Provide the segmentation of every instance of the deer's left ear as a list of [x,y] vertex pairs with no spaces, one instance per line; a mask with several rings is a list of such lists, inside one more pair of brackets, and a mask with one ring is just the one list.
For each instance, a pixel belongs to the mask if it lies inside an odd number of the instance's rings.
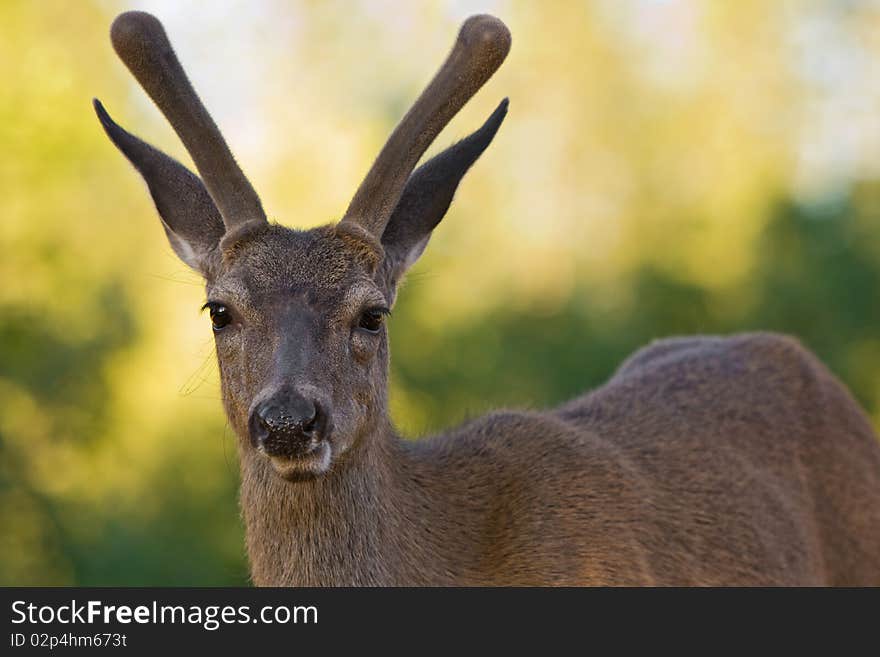
[[463,176],[492,141],[507,112],[508,100],[504,99],[480,129],[466,138],[443,151],[420,167],[409,177],[399,202],[389,220],[381,239],[386,259],[386,269],[389,273],[392,286],[397,284],[405,272],[418,258],[426,247],[432,232],[445,215],[453,199],[454,194]]
[[176,254],[188,265],[203,275],[207,275],[207,259],[225,233],[225,227],[220,213],[201,180],[183,165],[162,152],[139,139],[116,124],[99,101],[94,100],[93,104],[100,121],[110,139],[140,173],[147,184],[169,241]]

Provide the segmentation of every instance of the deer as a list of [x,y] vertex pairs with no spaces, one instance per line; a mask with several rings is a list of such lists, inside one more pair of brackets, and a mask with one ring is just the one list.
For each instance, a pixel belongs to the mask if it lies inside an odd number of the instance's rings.
[[484,14],[466,19],[446,60],[391,134],[338,222],[302,231],[270,222],[255,192],[189,81],[158,18],[144,12],[125,12],[113,21],[110,38],[117,54],[170,123],[191,156],[199,175],[116,124],[98,100],[92,101],[104,131],[144,179],[174,253],[204,278],[225,411],[235,433],[241,473],[240,500],[252,583],[259,586],[445,586],[880,585],[880,444],[866,413],[837,378],[796,338],[768,332],[668,338],[655,341],[628,358],[604,385],[550,410],[495,410],[443,433],[409,441],[396,430],[388,409],[389,341],[386,322],[405,274],[420,256],[449,207],[464,175],[493,140],[509,108],[505,98],[479,129],[415,168],[440,131],[497,70],[511,49],[511,33],[500,19]]

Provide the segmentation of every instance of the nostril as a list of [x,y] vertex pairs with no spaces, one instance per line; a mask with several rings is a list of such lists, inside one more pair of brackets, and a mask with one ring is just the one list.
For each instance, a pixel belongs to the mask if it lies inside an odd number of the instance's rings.
[[263,445],[268,438],[271,432],[271,426],[266,414],[266,407],[261,405],[254,410],[249,421],[249,429],[252,445],[259,446]]
[[290,425],[303,434],[310,435],[317,429],[317,421],[319,413],[317,405],[313,402],[302,397],[296,397],[291,403],[287,412]]
[[319,407],[316,405],[312,405],[312,411],[304,416],[301,422],[301,426],[304,433],[312,434],[317,430],[319,421],[320,411]]

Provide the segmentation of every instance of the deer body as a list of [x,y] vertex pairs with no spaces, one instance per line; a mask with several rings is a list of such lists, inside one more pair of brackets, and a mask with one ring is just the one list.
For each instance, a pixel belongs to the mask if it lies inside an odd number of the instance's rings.
[[864,413],[829,371],[792,339],[768,334],[666,340],[638,352],[603,387],[550,411],[497,411],[442,435],[410,443],[398,436],[387,415],[388,337],[384,322],[406,270],[415,262],[448,209],[461,178],[491,142],[507,112],[505,99],[479,130],[413,170],[445,124],[497,69],[510,49],[510,33],[495,17],[475,16],[466,21],[447,60],[390,137],[338,223],[302,232],[268,223],[260,201],[186,77],[158,20],[147,14],[129,11],[116,19],[110,34],[117,52],[170,121],[191,154],[200,176],[118,126],[96,100],[95,107],[106,133],[145,178],[174,252],[205,277],[227,417],[237,434],[242,476],[241,500],[253,580],[260,585],[770,584],[880,584],[880,445]]
[[770,334],[661,341],[635,355],[607,385],[552,412],[498,411],[441,436],[412,442],[401,441],[386,423],[361,444],[365,454],[354,454],[323,478],[295,488],[284,484],[262,460],[242,454],[242,499],[255,584],[285,585],[835,585],[880,584],[880,449],[869,422],[846,391],[814,357],[789,338]]

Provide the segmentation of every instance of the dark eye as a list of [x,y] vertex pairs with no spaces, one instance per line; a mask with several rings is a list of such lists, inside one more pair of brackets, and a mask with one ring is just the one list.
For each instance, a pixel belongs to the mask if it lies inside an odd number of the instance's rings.
[[386,309],[378,308],[376,309],[369,309],[361,313],[358,325],[359,328],[370,333],[378,333],[381,327],[385,317],[388,312]]
[[231,320],[231,316],[227,307],[221,304],[210,303],[205,305],[209,310],[213,330],[216,332],[221,330],[229,324]]

